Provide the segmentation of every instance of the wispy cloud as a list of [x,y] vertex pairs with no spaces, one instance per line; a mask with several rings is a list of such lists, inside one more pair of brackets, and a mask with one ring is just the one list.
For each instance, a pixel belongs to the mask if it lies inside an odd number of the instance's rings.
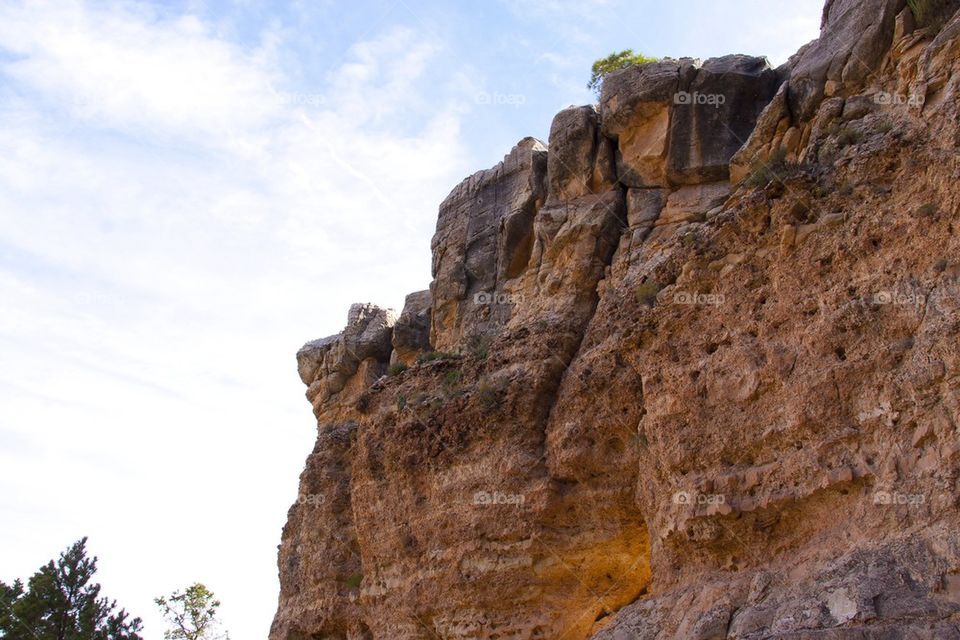
[[[279,63],[283,39],[268,31],[248,45],[230,41],[196,15],[176,15],[133,3],[11,2],[0,7],[0,228],[0,341],[5,363],[0,372],[1,463],[7,471],[0,492],[14,498],[0,505],[3,521],[21,523],[0,542],[0,565],[21,576],[76,537],[89,533],[101,559],[106,589],[151,624],[149,638],[160,635],[150,598],[192,580],[207,579],[222,592],[227,620],[237,638],[264,637],[277,593],[274,547],[313,431],[290,358],[300,342],[341,328],[348,305],[358,297],[394,304],[429,280],[428,239],[438,202],[466,170],[457,104],[425,99],[423,87],[443,45],[408,28],[387,28],[345,49],[342,61],[318,86],[297,86],[304,74]],[[105,504],[64,495],[80,479],[111,490]],[[183,527],[181,521],[203,522],[202,532]]]

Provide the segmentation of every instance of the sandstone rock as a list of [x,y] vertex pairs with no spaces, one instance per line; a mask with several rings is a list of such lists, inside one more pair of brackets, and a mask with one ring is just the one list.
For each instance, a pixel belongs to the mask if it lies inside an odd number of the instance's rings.
[[507,282],[523,273],[533,245],[533,220],[545,197],[545,181],[547,169],[547,148],[534,138],[525,138],[496,167],[473,175],[456,187],[441,205],[436,232],[432,241],[433,261],[431,292],[433,299],[433,312],[430,342],[437,350],[454,350],[462,334],[485,331],[505,323],[511,315],[513,304],[498,302]]
[[738,184],[747,178],[755,164],[767,161],[770,151],[770,144],[776,135],[779,124],[789,116],[787,101],[787,83],[782,83],[774,96],[758,117],[755,127],[745,142],[731,158],[729,167],[730,179],[733,184]]
[[309,386],[315,379],[318,371],[323,363],[326,355],[336,341],[340,339],[340,334],[331,336],[306,343],[296,354],[298,366],[298,373],[304,384]]
[[781,80],[765,59],[738,55],[708,60],[701,64],[698,60],[685,59],[631,67],[609,75],[604,81],[601,103],[601,116],[604,132],[617,139],[619,152],[617,168],[620,181],[630,187],[649,187],[692,184],[725,180],[729,175],[728,163],[737,150],[746,142],[759,116],[776,92]]
[[824,89],[826,81],[861,83],[877,71],[883,55],[892,43],[896,17],[903,4],[897,0],[828,0],[824,9],[820,38],[801,50],[790,62],[789,105],[795,122],[803,122],[811,119],[825,94]]
[[651,226],[659,216],[665,204],[666,195],[663,189],[628,189],[626,204],[628,225],[632,228],[639,226]]
[[709,184],[683,187],[670,194],[667,200],[666,206],[656,222],[656,226],[688,222],[699,222],[705,220],[707,212],[725,201],[730,193],[731,186],[727,181]]
[[[297,352],[298,372],[302,381],[309,386],[308,397],[312,402],[323,402],[333,395],[341,392],[359,371],[363,380],[374,379],[383,373],[390,359],[392,333],[395,317],[392,310],[382,309],[375,305],[358,303],[351,306],[346,328],[339,334],[308,343]],[[360,387],[365,388],[369,384],[357,381]]]
[[404,307],[393,328],[392,339],[393,352],[391,356],[391,364],[399,362],[408,365],[412,364],[416,359],[418,354],[429,350],[430,325],[432,302],[430,291],[426,290],[410,294],[406,296]]
[[707,60],[690,79],[689,84],[681,81],[677,99],[671,110],[667,176],[670,183],[678,185],[696,184],[726,180],[729,176],[729,162],[734,155],[748,140],[760,115],[776,93],[781,81],[766,59],[740,55],[735,55]]
[[615,153],[612,141],[600,133],[599,115],[592,106],[566,108],[554,117],[550,132],[547,178],[547,202],[571,200],[589,194],[607,190],[613,187],[616,181],[615,168]]
[[697,61],[684,59],[679,61],[667,60],[657,63],[630,67],[610,74],[604,78],[600,103],[602,132],[618,141],[617,174],[620,181],[629,187],[654,187],[667,185],[666,166],[667,146],[670,130],[671,109],[681,86],[681,79],[688,80],[695,74]]

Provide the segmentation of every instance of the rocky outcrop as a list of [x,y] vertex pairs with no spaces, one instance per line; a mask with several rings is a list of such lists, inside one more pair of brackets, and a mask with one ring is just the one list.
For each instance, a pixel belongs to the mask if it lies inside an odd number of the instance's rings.
[[393,311],[380,308],[371,304],[353,304],[350,309],[346,328],[339,334],[307,343],[297,353],[298,372],[303,383],[308,386],[307,397],[317,412],[335,396],[346,390],[346,396],[354,395],[369,386],[384,373],[391,357],[392,345],[392,329],[396,320]]
[[[487,327],[503,324],[509,319],[512,308],[509,299],[508,283],[520,275],[533,248],[533,218],[545,195],[544,180],[547,168],[547,150],[543,144],[532,138],[525,138],[494,168],[476,173],[456,187],[441,205],[436,234],[432,242],[433,259],[431,292],[433,299],[433,315],[430,342],[439,350],[455,349],[462,339],[487,331]],[[485,314],[472,313],[477,305],[483,305]],[[497,304],[485,304],[492,299]]]
[[[305,345],[297,362],[320,426],[280,547],[281,596],[271,639],[653,639],[960,638],[960,356],[960,266],[958,262],[960,13],[933,30],[909,21],[902,2],[829,1],[822,36],[779,71],[745,56],[648,64],[607,76],[599,108],[572,107],[555,116],[548,144],[524,138],[498,166],[468,178],[441,204],[434,241],[431,291],[410,295],[399,318],[370,305],[354,306],[344,333]],[[713,104],[676,95],[724,95]]]
[[750,135],[758,117],[776,92],[781,79],[764,58],[733,55],[705,61],[686,59],[632,67],[611,74],[604,79],[600,105],[604,131],[619,142],[618,174],[622,182],[631,187],[664,187],[722,181],[729,177],[729,160]]
[[404,307],[393,327],[392,338],[393,352],[391,356],[391,364],[397,364],[410,365],[414,363],[418,355],[430,349],[430,331],[432,304],[432,297],[429,290],[412,293],[406,296]]

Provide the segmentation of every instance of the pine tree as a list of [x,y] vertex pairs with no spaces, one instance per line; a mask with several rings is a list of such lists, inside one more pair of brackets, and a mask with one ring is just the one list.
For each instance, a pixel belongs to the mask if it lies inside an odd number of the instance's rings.
[[140,640],[141,621],[138,617],[128,621],[128,614],[123,609],[115,613],[117,603],[100,596],[101,585],[91,582],[96,569],[97,558],[86,557],[86,536],[61,553],[57,562],[52,560],[36,572],[29,580],[25,591],[19,579],[9,586],[0,581],[0,636],[5,640]]

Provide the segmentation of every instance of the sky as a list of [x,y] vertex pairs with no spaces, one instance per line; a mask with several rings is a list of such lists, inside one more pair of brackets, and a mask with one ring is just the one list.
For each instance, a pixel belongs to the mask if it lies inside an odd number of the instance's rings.
[[821,0],[676,0],[668,3],[643,0],[289,0],[173,0],[165,2],[1,0],[0,10],[0,581],[26,577],[82,535],[100,560],[97,578],[106,594],[145,622],[144,638],[160,640],[164,628],[152,599],[200,580],[222,599],[221,617],[234,640],[265,639],[278,600],[276,546],[317,428],[296,371],[295,352],[306,341],[339,332],[354,301],[399,308],[406,293],[429,287],[430,245],[439,203],[463,177],[496,163],[524,136],[546,139],[552,115],[566,106],[594,101],[586,86],[592,60],[628,47],[652,56],[767,55],[775,66],[818,34]]

